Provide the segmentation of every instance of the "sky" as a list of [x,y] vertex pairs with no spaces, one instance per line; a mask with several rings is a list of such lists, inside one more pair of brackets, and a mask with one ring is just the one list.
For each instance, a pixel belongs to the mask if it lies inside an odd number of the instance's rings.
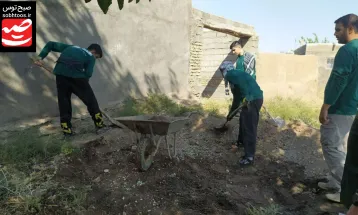
[[357,0],[343,0],[339,1],[327,0],[302,0],[298,1],[286,0],[252,0],[248,1],[234,0],[192,0],[193,7],[200,10],[238,22],[250,25],[254,27],[259,37],[259,52],[286,52],[299,47],[298,40],[303,36],[313,38],[315,32],[321,41],[326,37],[330,42],[338,42],[334,36],[334,21],[340,17],[349,13],[353,13],[358,14],[357,7]]

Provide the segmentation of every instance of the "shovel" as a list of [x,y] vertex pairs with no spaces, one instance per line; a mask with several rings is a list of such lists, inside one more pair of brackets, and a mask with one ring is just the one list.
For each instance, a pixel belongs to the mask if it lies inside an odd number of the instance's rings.
[[[215,130],[219,132],[224,132],[228,130],[227,124],[230,120],[227,119],[225,123],[221,126],[218,127],[214,127],[214,131]],[[242,103],[240,106],[230,113],[230,115],[226,118],[231,118],[232,120],[233,116],[235,116],[246,104],[247,103]]]

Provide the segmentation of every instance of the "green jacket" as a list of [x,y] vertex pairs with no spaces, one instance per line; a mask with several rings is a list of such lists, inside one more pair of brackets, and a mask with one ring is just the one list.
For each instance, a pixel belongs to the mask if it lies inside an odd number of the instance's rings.
[[324,103],[331,105],[328,111],[329,114],[351,115],[355,115],[357,113],[358,99],[358,39],[355,39],[340,48],[335,57],[334,64],[333,68],[326,86],[324,94]]
[[88,78],[92,77],[94,67],[96,58],[87,49],[81,48],[77,46],[65,44],[64,43],[54,42],[51,41],[47,43],[38,56],[42,59],[46,58],[46,57],[51,51],[56,52],[60,52],[61,54],[59,58],[53,71],[54,75],[60,75],[73,78]]
[[233,97],[233,101],[230,113],[234,110],[240,105],[244,98],[249,102],[258,99],[263,99],[263,92],[260,87],[257,83],[255,79],[253,79],[251,75],[245,72],[235,69],[236,70],[231,70],[226,73],[225,78],[233,87],[232,91]]

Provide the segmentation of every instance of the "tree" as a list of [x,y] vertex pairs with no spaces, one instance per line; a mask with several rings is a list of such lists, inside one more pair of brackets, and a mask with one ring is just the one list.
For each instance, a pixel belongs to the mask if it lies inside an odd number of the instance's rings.
[[326,37],[322,40],[320,41],[317,35],[318,34],[313,33],[314,37],[313,38],[305,37],[301,36],[301,40],[300,38],[299,42],[301,45],[303,44],[314,43],[330,43],[330,42]]
[[[99,6],[105,15],[108,11],[109,7],[112,3],[112,0],[97,0],[97,2]],[[126,0],[117,0],[119,9],[122,10],[124,6],[124,1]],[[87,3],[91,2],[91,0],[85,0],[85,3]],[[134,0],[128,0],[128,3],[130,3]],[[140,1],[141,0],[136,0],[136,3],[139,3]],[[148,1],[151,2],[151,0]]]

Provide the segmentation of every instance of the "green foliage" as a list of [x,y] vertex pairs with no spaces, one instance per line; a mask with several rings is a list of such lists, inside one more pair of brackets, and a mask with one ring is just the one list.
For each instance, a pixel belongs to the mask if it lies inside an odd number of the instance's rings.
[[62,145],[66,143],[64,140],[56,138],[52,136],[42,136],[40,135],[37,127],[32,127],[11,136],[5,140],[5,143],[0,145],[0,162],[3,164],[29,165],[45,161],[54,156],[61,153],[61,149]]
[[149,94],[148,97],[143,100],[139,100],[132,98],[127,99],[124,104],[119,113],[120,116],[129,116],[147,114],[167,114],[177,116],[186,112],[192,111],[196,110],[201,111],[201,106],[197,105],[187,106],[177,103],[165,95],[163,94]]
[[250,206],[247,210],[246,214],[249,215],[277,215],[281,214],[280,211],[281,211],[281,207],[277,205],[273,204],[266,207],[256,207]]
[[[99,6],[105,15],[108,11],[111,4],[112,4],[112,0],[97,0],[97,2]],[[117,0],[118,6],[120,10],[122,10],[124,6],[124,1],[126,0]],[[91,0],[85,0],[85,3],[87,3],[91,2]],[[130,3],[134,0],[128,0],[128,3]],[[136,0],[136,3],[139,3],[140,1],[141,0]],[[151,0],[148,1],[151,2]]]
[[276,97],[265,102],[265,104],[272,117],[279,117],[287,121],[300,120],[309,125],[315,127],[319,127],[319,123],[318,119],[320,108],[320,104],[313,102],[309,102],[298,99]]
[[306,44],[311,43],[330,43],[330,42],[326,37],[322,40],[319,40],[319,39],[316,33],[313,33],[314,37],[313,38],[305,37],[301,36],[300,42],[302,42]]
[[174,101],[165,95],[163,94],[150,94],[146,99],[140,100],[131,98],[126,100],[123,107],[121,109],[116,115],[121,116],[129,116],[151,114],[166,114],[176,116],[182,115],[183,113],[196,111],[197,112],[204,113],[204,112],[212,116],[220,117],[224,116],[228,113],[231,102],[230,100],[221,100],[203,99],[200,104],[181,104]]

